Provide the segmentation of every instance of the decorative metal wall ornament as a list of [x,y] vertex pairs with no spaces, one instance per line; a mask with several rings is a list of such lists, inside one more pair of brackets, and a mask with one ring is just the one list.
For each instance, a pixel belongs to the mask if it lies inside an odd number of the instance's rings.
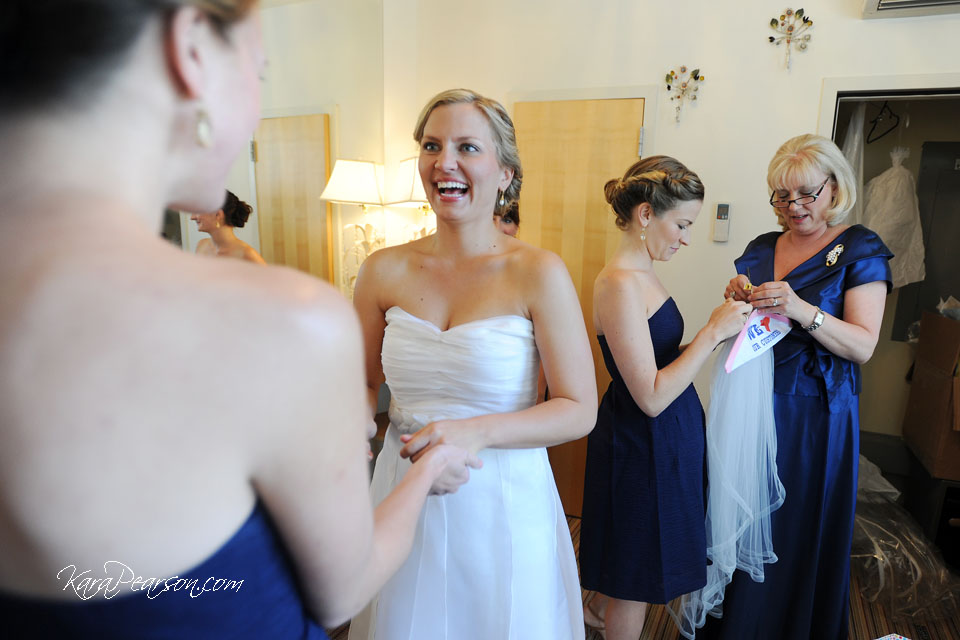
[[679,75],[674,69],[666,74],[665,79],[667,92],[671,94],[670,101],[677,101],[676,108],[676,122],[680,121],[681,110],[684,99],[696,100],[699,88],[698,84],[705,79],[698,68],[691,71],[688,76],[684,76],[687,72],[687,66],[681,66]]
[[780,36],[769,36],[769,42],[778,46],[784,43],[786,53],[785,66],[789,71],[791,63],[791,49],[795,47],[800,51],[805,51],[808,47],[811,36],[807,31],[813,27],[813,20],[805,15],[803,8],[795,10],[788,8],[777,18],[772,18],[769,24]]

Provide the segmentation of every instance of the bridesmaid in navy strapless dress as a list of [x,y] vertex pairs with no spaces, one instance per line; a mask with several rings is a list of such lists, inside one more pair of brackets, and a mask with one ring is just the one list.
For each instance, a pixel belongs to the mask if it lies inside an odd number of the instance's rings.
[[[131,587],[131,576],[123,575],[124,584],[110,599],[100,594],[85,601],[42,600],[0,593],[0,618],[5,638],[84,638],[173,640],[183,638],[218,640],[235,639],[283,638],[293,640],[323,640],[328,637],[308,612],[287,554],[270,518],[259,500],[247,520],[221,548],[200,564],[176,576],[165,576],[144,586]],[[71,582],[83,592],[82,576]],[[89,575],[105,577],[96,566]],[[118,568],[108,575],[120,577],[122,572]]]
[[[657,417],[648,417],[635,403],[619,371],[603,334],[597,337],[612,380],[598,410],[597,425],[589,437],[581,545],[582,581],[585,587],[620,599],[662,603],[703,586],[705,577],[704,476],[705,444],[703,408],[692,383]],[[658,370],[667,366],[680,355],[679,346],[683,331],[683,319],[671,297],[648,319]]]
[[599,406],[596,424],[588,439],[580,552],[582,586],[605,596],[586,603],[585,622],[601,629],[605,623],[610,638],[637,638],[641,635],[647,603],[663,603],[702,587],[706,579],[705,484],[705,416],[692,382],[719,342],[740,332],[751,306],[730,300],[713,310],[710,319],[689,344],[681,348],[684,326],[680,312],[653,270],[654,262],[670,260],[690,240],[689,229],[702,208],[703,186],[696,175],[672,157],[656,156],[637,161],[621,179],[610,180],[604,188],[623,234],[619,247],[596,279],[594,290],[594,325],[611,382]]

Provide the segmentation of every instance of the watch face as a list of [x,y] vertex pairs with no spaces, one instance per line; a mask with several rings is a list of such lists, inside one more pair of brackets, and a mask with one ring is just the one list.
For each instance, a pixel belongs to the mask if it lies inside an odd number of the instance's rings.
[[825,318],[823,311],[818,308],[815,316],[812,323],[808,326],[802,327],[808,331],[813,331],[819,328],[822,324]]

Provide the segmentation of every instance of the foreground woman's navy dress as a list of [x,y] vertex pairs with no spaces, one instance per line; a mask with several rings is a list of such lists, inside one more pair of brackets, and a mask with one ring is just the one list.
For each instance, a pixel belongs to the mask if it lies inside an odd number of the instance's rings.
[[[704,586],[706,561],[704,511],[704,413],[692,383],[657,418],[649,417],[636,405],[619,371],[603,335],[597,337],[612,380],[600,404],[596,426],[588,438],[580,553],[582,587],[620,599],[661,603]],[[668,366],[680,353],[678,347],[683,334],[683,319],[671,297],[648,320],[658,370]]]
[[[86,601],[48,601],[15,597],[0,592],[0,636],[12,638],[99,638],[168,640],[181,639],[283,639],[324,640],[328,636],[308,615],[282,544],[263,506],[258,502],[248,519],[224,545],[204,562],[180,575],[181,581],[166,575],[162,584],[142,590],[131,590],[129,584],[110,599],[98,594]],[[81,567],[78,572],[88,568],[92,577],[105,577],[103,567]],[[239,587],[227,588],[227,583],[216,583],[217,578],[243,582]]]
[[[812,638],[847,639],[848,629],[850,551],[856,497],[859,444],[858,395],[862,386],[859,365],[834,355],[795,324],[794,329],[774,347],[774,405],[777,433],[777,467],[786,492],[784,505],[771,516],[774,550],[780,560],[766,567],[765,582],[757,583],[738,570],[726,591],[721,621],[708,617],[701,638],[803,640]],[[885,281],[889,292],[892,278],[887,259],[893,256],[875,233],[857,224],[844,231],[824,249],[794,269],[785,278],[799,297],[837,318],[843,318],[845,291],[874,281]],[[749,274],[754,285],[774,280],[774,250],[779,231],[756,238],[735,263],[738,273]],[[828,265],[827,254],[839,244],[844,247],[834,264]]]

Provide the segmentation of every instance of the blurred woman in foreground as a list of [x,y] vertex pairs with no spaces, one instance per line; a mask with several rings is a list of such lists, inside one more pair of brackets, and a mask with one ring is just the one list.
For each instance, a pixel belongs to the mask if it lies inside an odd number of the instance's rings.
[[[454,490],[476,459],[450,446],[431,449],[373,514],[367,492],[366,417],[360,333],[353,311],[333,289],[301,273],[225,260],[201,260],[173,248],[157,235],[165,208],[207,212],[221,206],[228,169],[258,121],[259,75],[265,65],[257,13],[252,0],[46,0],[8,0],[0,11],[0,177],[0,271],[4,303],[0,318],[0,615],[11,637],[325,637],[320,626],[341,623],[359,609],[400,564],[410,547],[417,517],[429,490]],[[196,359],[200,347],[217,357]]]

